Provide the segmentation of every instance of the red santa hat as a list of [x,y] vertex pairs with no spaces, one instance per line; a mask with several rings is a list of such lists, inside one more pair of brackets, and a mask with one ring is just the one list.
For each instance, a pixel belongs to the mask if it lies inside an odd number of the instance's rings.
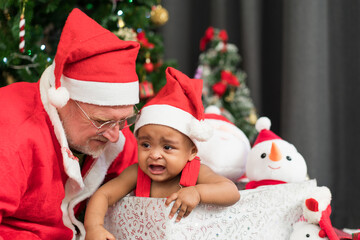
[[53,65],[54,70],[54,74],[53,78],[49,80],[51,86],[48,92],[50,103],[56,107],[61,107],[65,105],[70,98],[76,100],[87,103],[106,106],[125,105],[132,105],[139,102],[139,86],[135,63],[139,48],[139,43],[132,41],[125,41],[121,40],[115,35],[102,27],[96,22],[81,11],[75,8],[69,15],[66,22],[61,35]]
[[221,111],[220,108],[214,105],[209,105],[205,110],[205,119],[213,120],[217,120],[222,121],[229,124],[233,126],[236,126],[230,120],[225,117],[226,116],[221,115]]
[[196,144],[196,141],[206,141],[213,135],[213,128],[204,121],[204,110],[201,97],[202,97],[202,93],[203,81],[200,79],[191,79],[181,72],[173,68],[169,67],[166,70],[166,75],[167,83],[158,93],[155,97],[150,100],[141,110],[140,117],[138,121],[135,125],[134,131],[136,135],[138,129],[147,124],[155,124],[167,126],[175,129],[186,135]]
[[259,143],[261,142],[278,139],[281,140],[281,138],[275,134],[271,131],[270,132],[271,123],[270,119],[266,117],[260,117],[257,121],[255,125],[256,130],[259,132],[258,136],[253,145],[254,146]]

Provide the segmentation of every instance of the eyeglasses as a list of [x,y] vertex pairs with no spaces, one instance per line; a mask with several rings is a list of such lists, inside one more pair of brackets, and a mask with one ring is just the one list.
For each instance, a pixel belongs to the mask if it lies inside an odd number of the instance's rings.
[[105,133],[107,131],[112,129],[116,126],[118,125],[120,130],[124,129],[124,128],[132,126],[138,119],[140,115],[139,114],[139,110],[138,110],[135,105],[134,108],[135,114],[131,116],[121,120],[117,121],[112,120],[101,123],[97,121],[91,119],[88,115],[81,107],[77,101],[74,101],[79,108],[95,128],[97,128],[97,135],[101,135]]

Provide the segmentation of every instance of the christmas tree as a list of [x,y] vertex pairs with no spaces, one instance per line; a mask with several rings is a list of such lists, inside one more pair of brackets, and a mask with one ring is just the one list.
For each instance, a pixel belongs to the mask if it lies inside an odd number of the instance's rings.
[[136,68],[140,82],[140,89],[141,105],[145,103],[146,99],[153,96],[166,82],[165,69],[169,66],[176,67],[176,61],[163,61],[163,54],[164,50],[162,37],[157,32],[158,28],[167,22],[169,16],[167,10],[163,8],[158,0],[136,0],[110,1],[92,0],[84,1],[72,0],[62,1],[58,0],[48,1],[9,0],[0,3],[0,68],[2,73],[0,77],[0,87],[19,81],[37,82],[42,73],[53,61],[63,26],[69,13],[76,7],[80,9],[104,27],[124,40],[138,41],[141,46],[136,64]]
[[200,78],[204,80],[203,99],[205,109],[208,105],[215,105],[219,107],[224,115],[246,134],[251,143],[257,133],[254,126],[257,119],[256,112],[252,100],[250,96],[250,92],[245,82],[247,76],[245,72],[240,69],[241,56],[238,53],[237,47],[233,44],[227,43],[228,36],[226,31],[209,27],[206,31],[204,36],[200,41],[200,49],[202,52],[199,57],[199,64],[194,78]]

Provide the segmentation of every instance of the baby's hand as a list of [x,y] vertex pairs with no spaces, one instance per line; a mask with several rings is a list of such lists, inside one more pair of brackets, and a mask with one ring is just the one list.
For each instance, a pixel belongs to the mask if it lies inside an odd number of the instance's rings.
[[169,217],[171,220],[177,211],[178,212],[177,219],[176,217],[176,222],[180,221],[182,217],[187,217],[195,207],[199,204],[201,199],[200,196],[199,192],[197,191],[195,185],[190,187],[183,188],[178,191],[179,192],[174,193],[169,197],[167,199],[165,203],[167,207],[172,201],[176,201],[175,202],[170,212]]
[[86,229],[86,233],[85,240],[116,240],[116,238],[101,225],[97,225],[99,226],[90,227]]

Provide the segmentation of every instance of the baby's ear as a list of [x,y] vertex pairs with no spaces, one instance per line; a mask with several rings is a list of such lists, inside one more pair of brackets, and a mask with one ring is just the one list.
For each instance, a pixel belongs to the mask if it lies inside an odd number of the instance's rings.
[[189,161],[193,160],[197,155],[197,153],[198,151],[196,146],[194,144],[191,149],[191,155],[190,153]]

